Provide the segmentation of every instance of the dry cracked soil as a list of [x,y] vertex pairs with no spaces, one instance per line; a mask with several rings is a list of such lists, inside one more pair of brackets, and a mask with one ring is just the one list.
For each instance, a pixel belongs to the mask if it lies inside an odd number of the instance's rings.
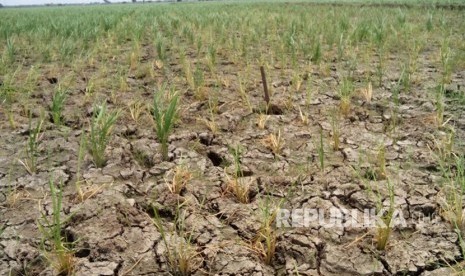
[[[0,237],[0,275],[52,275],[56,273],[44,257],[37,220],[44,214],[48,217],[52,212],[49,183],[50,177],[63,184],[62,218],[69,218],[63,222],[62,234],[73,244],[77,275],[171,275],[165,241],[189,240],[196,252],[190,260],[193,275],[445,275],[453,273],[452,266],[463,260],[458,235],[446,220],[441,209],[440,168],[434,153],[434,141],[447,133],[435,125],[435,105],[428,92],[435,89],[440,73],[427,50],[419,58],[419,70],[410,92],[400,94],[396,129],[392,130],[393,91],[397,82],[398,70],[395,57],[388,57],[383,85],[373,87],[373,99],[369,102],[359,95],[353,96],[350,113],[340,120],[340,149],[332,150],[333,131],[328,111],[339,104],[338,88],[342,78],[335,61],[329,65],[330,71],[322,74],[318,69],[308,73],[311,83],[303,83],[302,91],[310,84],[314,92],[309,103],[305,93],[294,93],[291,106],[287,104],[292,79],[283,79],[280,68],[267,67],[267,77],[272,94],[271,101],[275,106],[274,114],[269,114],[263,128],[258,127],[259,118],[265,118],[256,110],[249,110],[237,95],[237,83],[224,84],[218,92],[217,131],[209,130],[198,118],[209,118],[208,106],[186,89],[181,99],[179,118],[169,138],[169,161],[162,160],[149,111],[136,123],[125,113],[119,118],[106,151],[107,161],[103,168],[95,168],[88,153],[79,166],[78,158],[81,133],[87,131],[87,123],[92,113],[92,105],[84,100],[83,92],[89,72],[83,72],[67,102],[64,115],[65,125],[60,128],[46,122],[40,143],[37,174],[29,174],[20,163],[28,135],[28,118],[18,109],[16,131],[9,128],[5,113],[0,111],[0,218],[2,230]],[[359,219],[365,210],[377,207],[377,193],[370,193],[370,187],[375,187],[385,205],[388,201],[387,180],[371,178],[380,146],[385,149],[386,170],[394,187],[394,203],[406,222],[393,227],[386,250],[376,250],[376,230],[359,224],[327,227],[315,221],[305,225],[275,228],[276,248],[270,264],[266,264],[257,248],[251,246],[262,224],[263,205],[270,202],[284,209],[350,210]],[[456,150],[463,153],[465,134],[464,106],[454,95],[464,94],[465,71],[452,73],[451,84],[447,86],[445,117],[455,126]],[[241,144],[241,181],[248,182],[250,203],[241,203],[227,190],[227,182],[235,168],[231,148]],[[42,76],[31,99],[34,120],[38,120],[40,104],[50,102],[54,85],[49,76]],[[188,168],[193,176],[179,195],[170,192],[167,185],[180,164]],[[252,107],[263,105],[263,90],[258,66],[246,88]],[[151,102],[154,85],[141,78],[129,76],[128,84],[141,90],[142,101]],[[271,134],[281,133],[284,148],[275,154],[263,141]],[[353,79],[361,80],[374,71],[373,66],[355,70]],[[81,186],[88,197],[84,200],[78,200],[75,184],[79,173]],[[236,65],[225,62],[220,67],[224,75],[234,75]],[[321,169],[319,160],[320,130],[322,130],[325,167]],[[162,233],[153,219],[157,210],[159,221],[166,233]],[[119,101],[130,102],[130,93],[124,93]],[[181,70],[179,65],[173,64],[173,75]],[[307,123],[300,119],[300,109],[308,119]],[[109,107],[117,105],[108,97]],[[206,87],[215,80],[206,79]],[[154,53],[147,51],[147,60]],[[356,81],[357,90],[363,87]]]

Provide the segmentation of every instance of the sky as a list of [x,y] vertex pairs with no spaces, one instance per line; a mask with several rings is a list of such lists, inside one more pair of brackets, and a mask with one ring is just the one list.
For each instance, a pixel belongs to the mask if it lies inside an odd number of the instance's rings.
[[[103,3],[103,0],[0,0],[0,3],[4,5],[4,6],[21,5],[33,5],[52,4],[71,4],[88,3],[92,3],[99,2]],[[110,2],[122,2],[125,0],[110,0]],[[127,0],[125,1],[129,2],[132,0]]]

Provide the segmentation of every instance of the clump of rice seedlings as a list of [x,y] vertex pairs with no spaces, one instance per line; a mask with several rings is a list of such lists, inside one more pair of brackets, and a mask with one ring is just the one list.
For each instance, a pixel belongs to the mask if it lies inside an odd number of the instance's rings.
[[10,208],[14,208],[19,202],[23,197],[23,193],[15,187],[9,187],[7,191],[5,203],[6,207]]
[[217,57],[216,49],[213,45],[215,44],[213,43],[209,45],[207,49],[207,55],[206,59],[207,61],[207,65],[209,68],[210,72],[214,73],[215,72],[216,64],[216,55]]
[[303,113],[301,108],[299,105],[299,113],[300,121],[301,121],[303,125],[307,126],[309,123],[309,121],[308,116]]
[[207,98],[208,97],[207,92],[204,88],[205,78],[204,73],[199,64],[197,64],[195,70],[193,74],[193,78],[195,90],[194,90],[196,98],[199,100],[203,100]]
[[178,165],[174,170],[171,180],[165,180],[167,186],[170,192],[174,194],[180,194],[186,187],[189,182],[192,178],[192,174],[188,168],[184,165]]
[[272,263],[276,250],[277,236],[278,236],[275,228],[274,223],[276,219],[277,213],[283,202],[283,199],[277,203],[268,196],[266,198],[259,201],[259,212],[260,222],[261,226],[252,244],[252,250],[256,252],[260,255],[263,260],[265,264],[269,265]]
[[140,119],[146,110],[146,104],[140,100],[136,100],[128,104],[128,108],[131,119],[137,124],[139,123]]
[[426,29],[429,33],[430,32],[433,30],[433,15],[430,13],[428,16],[426,23]]
[[215,88],[211,94],[208,98],[208,107],[210,115],[213,117],[214,114],[218,114],[220,106],[219,105],[219,97],[221,84],[217,84],[215,87]]
[[265,129],[266,123],[270,117],[271,116],[264,113],[260,113],[258,117],[257,125],[259,128],[260,129]]
[[[164,95],[166,86],[164,86],[154,95],[153,108],[153,115],[155,122],[156,133],[158,140],[161,144],[161,152],[163,160],[168,160],[168,141],[169,135],[173,127],[177,113],[178,95],[171,88],[170,92]],[[165,97],[165,100],[162,98]]]
[[433,137],[433,144],[431,148],[429,145],[429,148],[439,162],[439,164],[443,167],[451,160],[453,156],[453,152],[455,141],[455,137],[456,133],[454,127],[448,127],[442,134],[440,138]]
[[62,203],[62,183],[57,188],[51,179],[49,183],[51,193],[52,205],[52,218],[47,218],[46,212],[42,212],[41,217],[38,221],[38,228],[42,235],[42,239],[41,246],[44,251],[45,258],[49,261],[56,271],[57,275],[73,275],[75,270],[76,262],[71,242],[67,241],[65,236],[63,234],[63,226],[70,217],[63,219],[61,215]]
[[239,89],[239,93],[243,103],[244,104],[248,107],[249,111],[252,111],[253,109],[248,95],[245,89],[246,84],[244,80],[238,75],[238,81]]
[[226,191],[234,195],[237,200],[241,203],[245,204],[250,203],[250,189],[252,184],[254,180],[250,179],[243,178],[243,175],[241,159],[243,152],[243,147],[239,144],[229,148],[229,152],[231,153],[233,157],[234,169],[232,178],[226,174]]
[[99,168],[103,167],[106,163],[105,152],[107,145],[110,140],[114,125],[119,116],[120,112],[118,111],[109,112],[105,103],[94,107],[94,114],[91,120],[89,133],[87,139],[87,143],[88,150],[92,157],[94,162],[95,166]]
[[218,131],[218,126],[215,119],[215,117],[212,112],[210,118],[211,119],[205,118],[199,118],[198,120],[204,124],[213,134],[216,134]]
[[284,147],[285,142],[281,135],[281,131],[279,129],[277,133],[272,133],[270,134],[262,140],[262,143],[276,155],[279,155]]
[[232,194],[236,198],[238,202],[245,204],[251,203],[250,202],[250,193],[251,185],[253,181],[253,179],[240,178],[235,177],[231,178],[228,176],[226,176],[226,190],[227,192]]
[[15,44],[15,38],[13,37],[8,37],[6,40],[6,51],[7,59],[9,63],[14,63],[16,59],[17,52],[17,48]]
[[138,68],[139,68],[140,57],[141,55],[141,51],[139,42],[134,42],[134,44],[132,48],[132,51],[130,55],[130,70],[135,70]]
[[[18,67],[11,76],[5,76],[0,86],[0,102],[2,105],[8,118],[8,122],[13,130],[16,128],[16,124],[14,116],[15,112],[13,110],[13,105],[15,101],[18,97],[18,93],[19,89],[14,86],[14,81],[21,69],[21,67]],[[28,113],[24,113],[26,117]],[[30,91],[25,91],[28,92]]]
[[386,156],[386,149],[384,144],[382,144],[378,147],[377,158],[377,166],[378,168],[377,179],[386,179],[387,175],[386,160],[385,154]]
[[306,83],[307,83],[306,90],[306,94],[305,103],[307,107],[310,107],[313,97],[314,92],[313,89],[312,80],[311,82],[310,76],[309,78]]
[[391,117],[388,128],[390,136],[395,142],[397,138],[397,137],[396,133],[401,120],[400,115],[399,117],[400,103],[400,96],[399,98],[401,86],[400,79],[394,86],[392,90],[392,97],[393,105],[391,109]]
[[387,178],[387,187],[389,195],[389,204],[386,211],[384,209],[380,198],[377,208],[377,213],[380,214],[381,212],[381,218],[380,216],[381,221],[377,224],[376,239],[376,248],[379,250],[385,250],[390,236],[391,234],[394,215],[395,210],[394,197],[394,186],[392,182]]
[[330,116],[332,132],[333,148],[334,152],[335,151],[339,150],[340,146],[340,137],[341,133],[340,128],[341,128],[340,123],[340,114],[339,110],[333,108],[330,112]]
[[361,93],[367,103],[369,103],[371,102],[373,93],[372,84],[373,83],[369,82],[366,88],[362,88]]
[[357,69],[358,63],[360,62],[359,59],[361,59],[360,54],[359,56],[358,49],[356,48],[354,49],[351,50],[353,51],[347,51],[347,59],[346,63],[348,68],[348,72],[347,77],[351,79],[354,79],[355,77],[355,73]]
[[444,182],[442,186],[442,194],[444,198],[441,202],[441,205],[445,219],[457,230],[459,234],[463,236],[465,228],[464,204],[463,199],[465,192],[465,157],[454,156],[453,164],[441,166],[444,179]]
[[126,76],[120,76],[119,81],[119,88],[120,92],[127,92],[129,90],[129,86],[127,80],[126,81]]
[[341,34],[338,41],[337,49],[338,57],[338,61],[341,61],[344,55],[345,50],[347,42],[345,41],[344,37],[344,33],[341,33]]
[[[387,201],[387,207],[385,207],[384,198],[380,190],[377,186],[373,189],[373,184],[383,183],[376,180],[378,179],[374,179],[374,181],[367,181],[366,175],[362,175],[361,170],[360,163],[358,168],[354,169],[360,179],[368,190],[369,193],[375,197],[375,202],[376,214],[378,215],[378,219],[375,225],[375,234],[376,248],[379,250],[385,250],[389,240],[394,224],[393,220],[396,214],[395,205],[395,189],[394,185],[388,177],[385,181],[388,195]],[[362,162],[361,158],[360,156],[359,163]]]
[[319,39],[317,39],[313,47],[313,53],[311,59],[311,61],[318,65],[320,65],[322,58],[322,54],[321,43]]
[[86,136],[83,134],[81,134],[80,144],[79,147],[77,164],[76,175],[76,179],[75,183],[76,193],[77,193],[75,199],[78,202],[83,202],[97,194],[105,188],[107,184],[92,185],[88,186],[84,186],[81,184],[87,184],[87,182],[81,179],[81,168],[83,160],[84,159],[87,145],[86,144]]
[[444,97],[445,90],[444,85],[439,85],[436,91],[435,96],[435,97],[436,116],[435,120],[438,127],[442,127],[444,122],[444,112],[445,108]]
[[9,170],[8,174],[6,177],[8,185],[7,187],[6,194],[5,204],[7,208],[12,208],[16,207],[20,200],[28,197],[28,193],[26,191],[19,188],[17,183],[12,184],[11,177],[12,165]]
[[303,81],[302,77],[299,74],[295,73],[294,72],[292,79],[292,85],[293,89],[295,92],[299,92],[301,88]]
[[417,72],[418,68],[418,58],[424,46],[421,42],[416,42],[409,44],[408,53],[408,63],[406,67],[408,68],[409,76],[409,81],[413,83],[417,83],[416,79],[413,75]]
[[382,84],[383,77],[384,73],[384,63],[385,55],[384,46],[386,39],[385,28],[386,30],[384,22],[380,22],[374,29],[374,41],[377,47],[378,58],[378,62],[376,67],[376,71],[378,78],[378,86],[381,86]]
[[409,64],[404,64],[403,66],[402,64],[402,69],[400,77],[398,81],[399,86],[403,89],[401,90],[407,93],[410,92],[411,88],[412,80],[412,76],[411,69]]
[[236,178],[243,177],[243,174],[241,166],[242,162],[242,157],[244,149],[243,148],[240,144],[237,144],[237,145],[233,147],[229,147],[229,152],[232,154],[234,163],[234,177]]
[[85,89],[85,96],[86,100],[88,100],[92,98],[92,94],[93,96],[96,89],[97,83],[96,85],[96,80],[93,78],[91,78],[87,83]]
[[81,178],[80,180],[81,174],[81,167],[83,160],[85,156],[86,142],[86,136],[82,134],[81,133],[81,137],[79,145],[78,156],[76,174],[76,180],[75,184],[78,195],[80,202],[84,201],[85,196],[81,186]]
[[42,140],[43,136],[42,128],[44,123],[44,117],[42,113],[41,116],[35,127],[32,127],[32,118],[30,113],[29,122],[29,134],[26,146],[26,159],[23,161],[19,161],[25,168],[29,174],[34,174],[37,170],[37,159],[39,155],[39,142]]
[[63,116],[62,118],[62,113],[64,106],[65,101],[67,97],[68,91],[63,89],[59,88],[54,92],[52,99],[52,103],[51,108],[52,118],[55,125],[59,126],[62,124]]
[[346,78],[343,78],[342,82],[339,89],[340,105],[340,110],[342,115],[346,116],[350,113],[351,105],[351,99],[353,94],[354,88],[353,83],[350,79]]
[[320,167],[321,171],[324,171],[325,167],[325,155],[323,137],[323,131],[321,127],[320,130],[319,141],[317,144],[317,150],[319,162]]
[[452,51],[449,45],[449,42],[446,38],[442,43],[440,50],[440,54],[442,69],[442,84],[446,84],[451,82],[452,66],[452,62],[451,58],[452,54],[451,55]]
[[[184,74],[186,81],[189,86],[191,90],[196,91],[196,86],[190,63],[189,62],[185,57],[186,56],[181,56],[181,60],[183,67]],[[180,51],[185,51],[181,49]]]
[[196,245],[192,241],[192,234],[186,231],[185,220],[185,212],[181,212],[182,204],[178,204],[174,222],[170,228],[166,228],[163,226],[161,218],[156,209],[154,207],[154,216],[153,221],[155,226],[161,234],[163,244],[165,248],[163,249],[165,260],[172,275],[185,276],[191,275],[195,270],[199,268],[203,260],[199,253]]
[[165,62],[167,57],[166,55],[166,51],[165,40],[161,34],[162,33],[157,33],[155,44],[155,46],[157,53],[158,59],[163,62]]
[[157,60],[153,62],[153,64],[150,69],[150,75],[153,79],[156,75],[154,69],[155,68],[162,69],[164,67],[164,63],[160,60]]
[[[13,104],[16,98],[17,92],[16,94],[17,90],[12,84],[10,79],[8,82],[6,80],[0,87],[0,102],[5,106],[4,109],[8,118],[8,121],[11,128],[14,129],[16,128],[16,123],[14,117]],[[16,73],[17,71],[18,73],[19,67],[18,69],[13,75],[12,80]]]

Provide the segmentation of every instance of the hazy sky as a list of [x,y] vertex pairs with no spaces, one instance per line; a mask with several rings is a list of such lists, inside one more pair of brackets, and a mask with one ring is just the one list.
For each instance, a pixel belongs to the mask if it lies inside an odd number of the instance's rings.
[[[59,3],[67,4],[88,3],[95,2],[99,2],[103,3],[103,0],[0,0],[0,3],[6,6],[17,5],[31,5],[52,4],[61,4]],[[109,0],[112,2],[122,2],[125,0]],[[129,2],[132,0],[127,0],[125,1]]]

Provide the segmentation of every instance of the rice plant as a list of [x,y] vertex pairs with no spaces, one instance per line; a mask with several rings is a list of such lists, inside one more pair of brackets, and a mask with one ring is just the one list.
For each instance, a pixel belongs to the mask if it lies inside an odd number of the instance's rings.
[[48,218],[47,213],[42,213],[41,217],[38,221],[38,226],[39,230],[42,235],[41,247],[44,252],[45,257],[51,264],[54,268],[57,274],[55,275],[73,275],[76,265],[76,261],[72,247],[72,241],[68,241],[63,234],[64,225],[71,217],[63,218],[61,214],[62,210],[62,201],[63,195],[62,193],[63,183],[61,182],[58,188],[51,179],[49,182],[49,186],[51,194],[52,206],[52,211],[51,218]]
[[42,113],[39,120],[33,128],[32,123],[32,116],[30,113],[29,122],[29,133],[27,142],[26,147],[26,159],[23,161],[19,161],[25,168],[29,174],[34,174],[37,170],[37,159],[39,156],[39,151],[40,141],[42,140],[43,136],[42,128],[45,120]]
[[236,198],[238,202],[245,204],[251,203],[250,202],[250,194],[252,182],[255,180],[251,179],[243,178],[232,177],[232,178],[227,175],[226,176],[226,192],[230,193],[231,194]]
[[138,125],[142,116],[146,110],[146,104],[144,103],[140,100],[136,100],[128,104],[128,109],[131,119]]
[[106,104],[104,102],[103,104],[94,106],[94,114],[92,119],[91,119],[89,132],[86,140],[87,148],[93,159],[95,166],[99,168],[103,167],[106,163],[105,151],[108,144],[110,140],[114,125],[119,117],[120,113],[118,110],[114,111],[109,111]]
[[340,104],[340,110],[342,115],[346,116],[350,113],[351,107],[351,100],[353,95],[354,89],[353,81],[347,78],[343,78],[342,82],[341,82],[339,90]]
[[182,204],[178,204],[176,208],[176,212],[173,225],[172,227],[166,227],[163,225],[162,220],[157,209],[153,207],[154,216],[152,220],[155,226],[161,234],[163,244],[165,248],[164,255],[170,274],[178,276],[187,276],[192,274],[203,262],[197,247],[192,240],[193,237],[191,233],[186,230],[185,219],[185,212],[182,211]]
[[259,208],[260,228],[252,244],[252,249],[259,254],[262,258],[265,264],[270,265],[273,261],[276,251],[276,247],[278,234],[274,226],[278,210],[282,205],[284,201],[283,199],[277,202],[269,197],[271,196],[265,196],[265,199],[260,199],[259,204]]
[[[385,200],[380,188],[376,185],[383,184],[383,182],[379,182],[375,177],[374,181],[367,181],[366,176],[361,173],[361,169],[360,164],[354,170],[359,178],[362,182],[364,186],[368,189],[368,193],[375,198],[375,210],[378,217],[375,225],[375,234],[376,250],[385,250],[392,232],[393,227],[395,223],[394,219],[396,215],[395,202],[395,187],[393,182],[387,177],[384,183],[388,194]],[[384,201],[387,200],[387,207],[385,207]],[[359,162],[361,164],[361,156]]]
[[15,40],[14,38],[8,37],[6,41],[6,50],[7,56],[9,63],[14,63],[16,58],[17,52],[17,48],[15,44]]
[[395,209],[394,196],[394,186],[392,182],[387,178],[387,187],[389,196],[388,199],[389,200],[387,210],[384,210],[380,196],[379,198],[377,208],[377,213],[381,215],[381,222],[377,224],[376,241],[376,248],[379,250],[385,250],[391,234],[393,224],[392,220],[394,216]]
[[243,174],[241,166],[242,162],[242,157],[244,149],[243,148],[240,144],[238,144],[233,147],[229,147],[229,151],[232,155],[233,156],[234,170],[234,177],[237,178],[243,177]]
[[14,129],[16,128],[16,123],[14,117],[13,104],[15,100],[16,94],[16,89],[9,84],[4,83],[1,87],[0,85],[0,100],[2,104],[7,115],[8,121],[11,128]]
[[64,106],[65,101],[67,97],[68,91],[60,88],[54,92],[52,99],[52,103],[51,108],[52,118],[55,125],[59,126],[62,124],[63,116],[62,118],[62,113]]
[[174,124],[177,114],[178,94],[172,89],[166,94],[164,95],[166,87],[166,84],[154,95],[153,108],[152,108],[157,138],[161,145],[161,152],[163,160],[168,160],[168,140],[169,136]]
[[442,127],[444,123],[444,115],[445,107],[444,98],[445,90],[444,85],[439,85],[436,90],[435,96],[436,116],[435,120],[438,127]]
[[189,182],[192,178],[192,174],[188,168],[184,165],[179,165],[174,169],[172,178],[170,179],[165,180],[167,186],[170,192],[174,194],[180,194],[186,187]]
[[462,156],[454,155],[452,162],[448,164],[441,165],[441,169],[444,180],[441,189],[442,198],[440,201],[444,217],[451,225],[455,229],[463,236],[465,232],[465,219],[464,208],[465,204],[463,200],[465,193],[465,158]]
[[387,175],[386,155],[386,148],[384,144],[382,144],[378,147],[377,158],[377,168],[378,166],[377,175],[377,179],[381,180],[382,179],[386,179]]
[[277,155],[281,154],[285,144],[285,142],[281,135],[281,129],[280,131],[279,129],[277,133],[272,133],[270,134],[262,140],[262,143],[276,155]]
[[333,150],[335,151],[339,150],[340,146],[341,127],[340,122],[340,115],[339,110],[333,108],[330,112],[330,118],[332,131],[333,145]]
[[372,83],[370,81],[367,86],[367,87],[362,89],[362,95],[367,103],[370,103],[372,99],[373,93]]
[[321,171],[324,171],[325,167],[325,155],[324,146],[323,135],[323,131],[320,127],[319,138],[317,145],[317,150],[319,162],[320,167]]

